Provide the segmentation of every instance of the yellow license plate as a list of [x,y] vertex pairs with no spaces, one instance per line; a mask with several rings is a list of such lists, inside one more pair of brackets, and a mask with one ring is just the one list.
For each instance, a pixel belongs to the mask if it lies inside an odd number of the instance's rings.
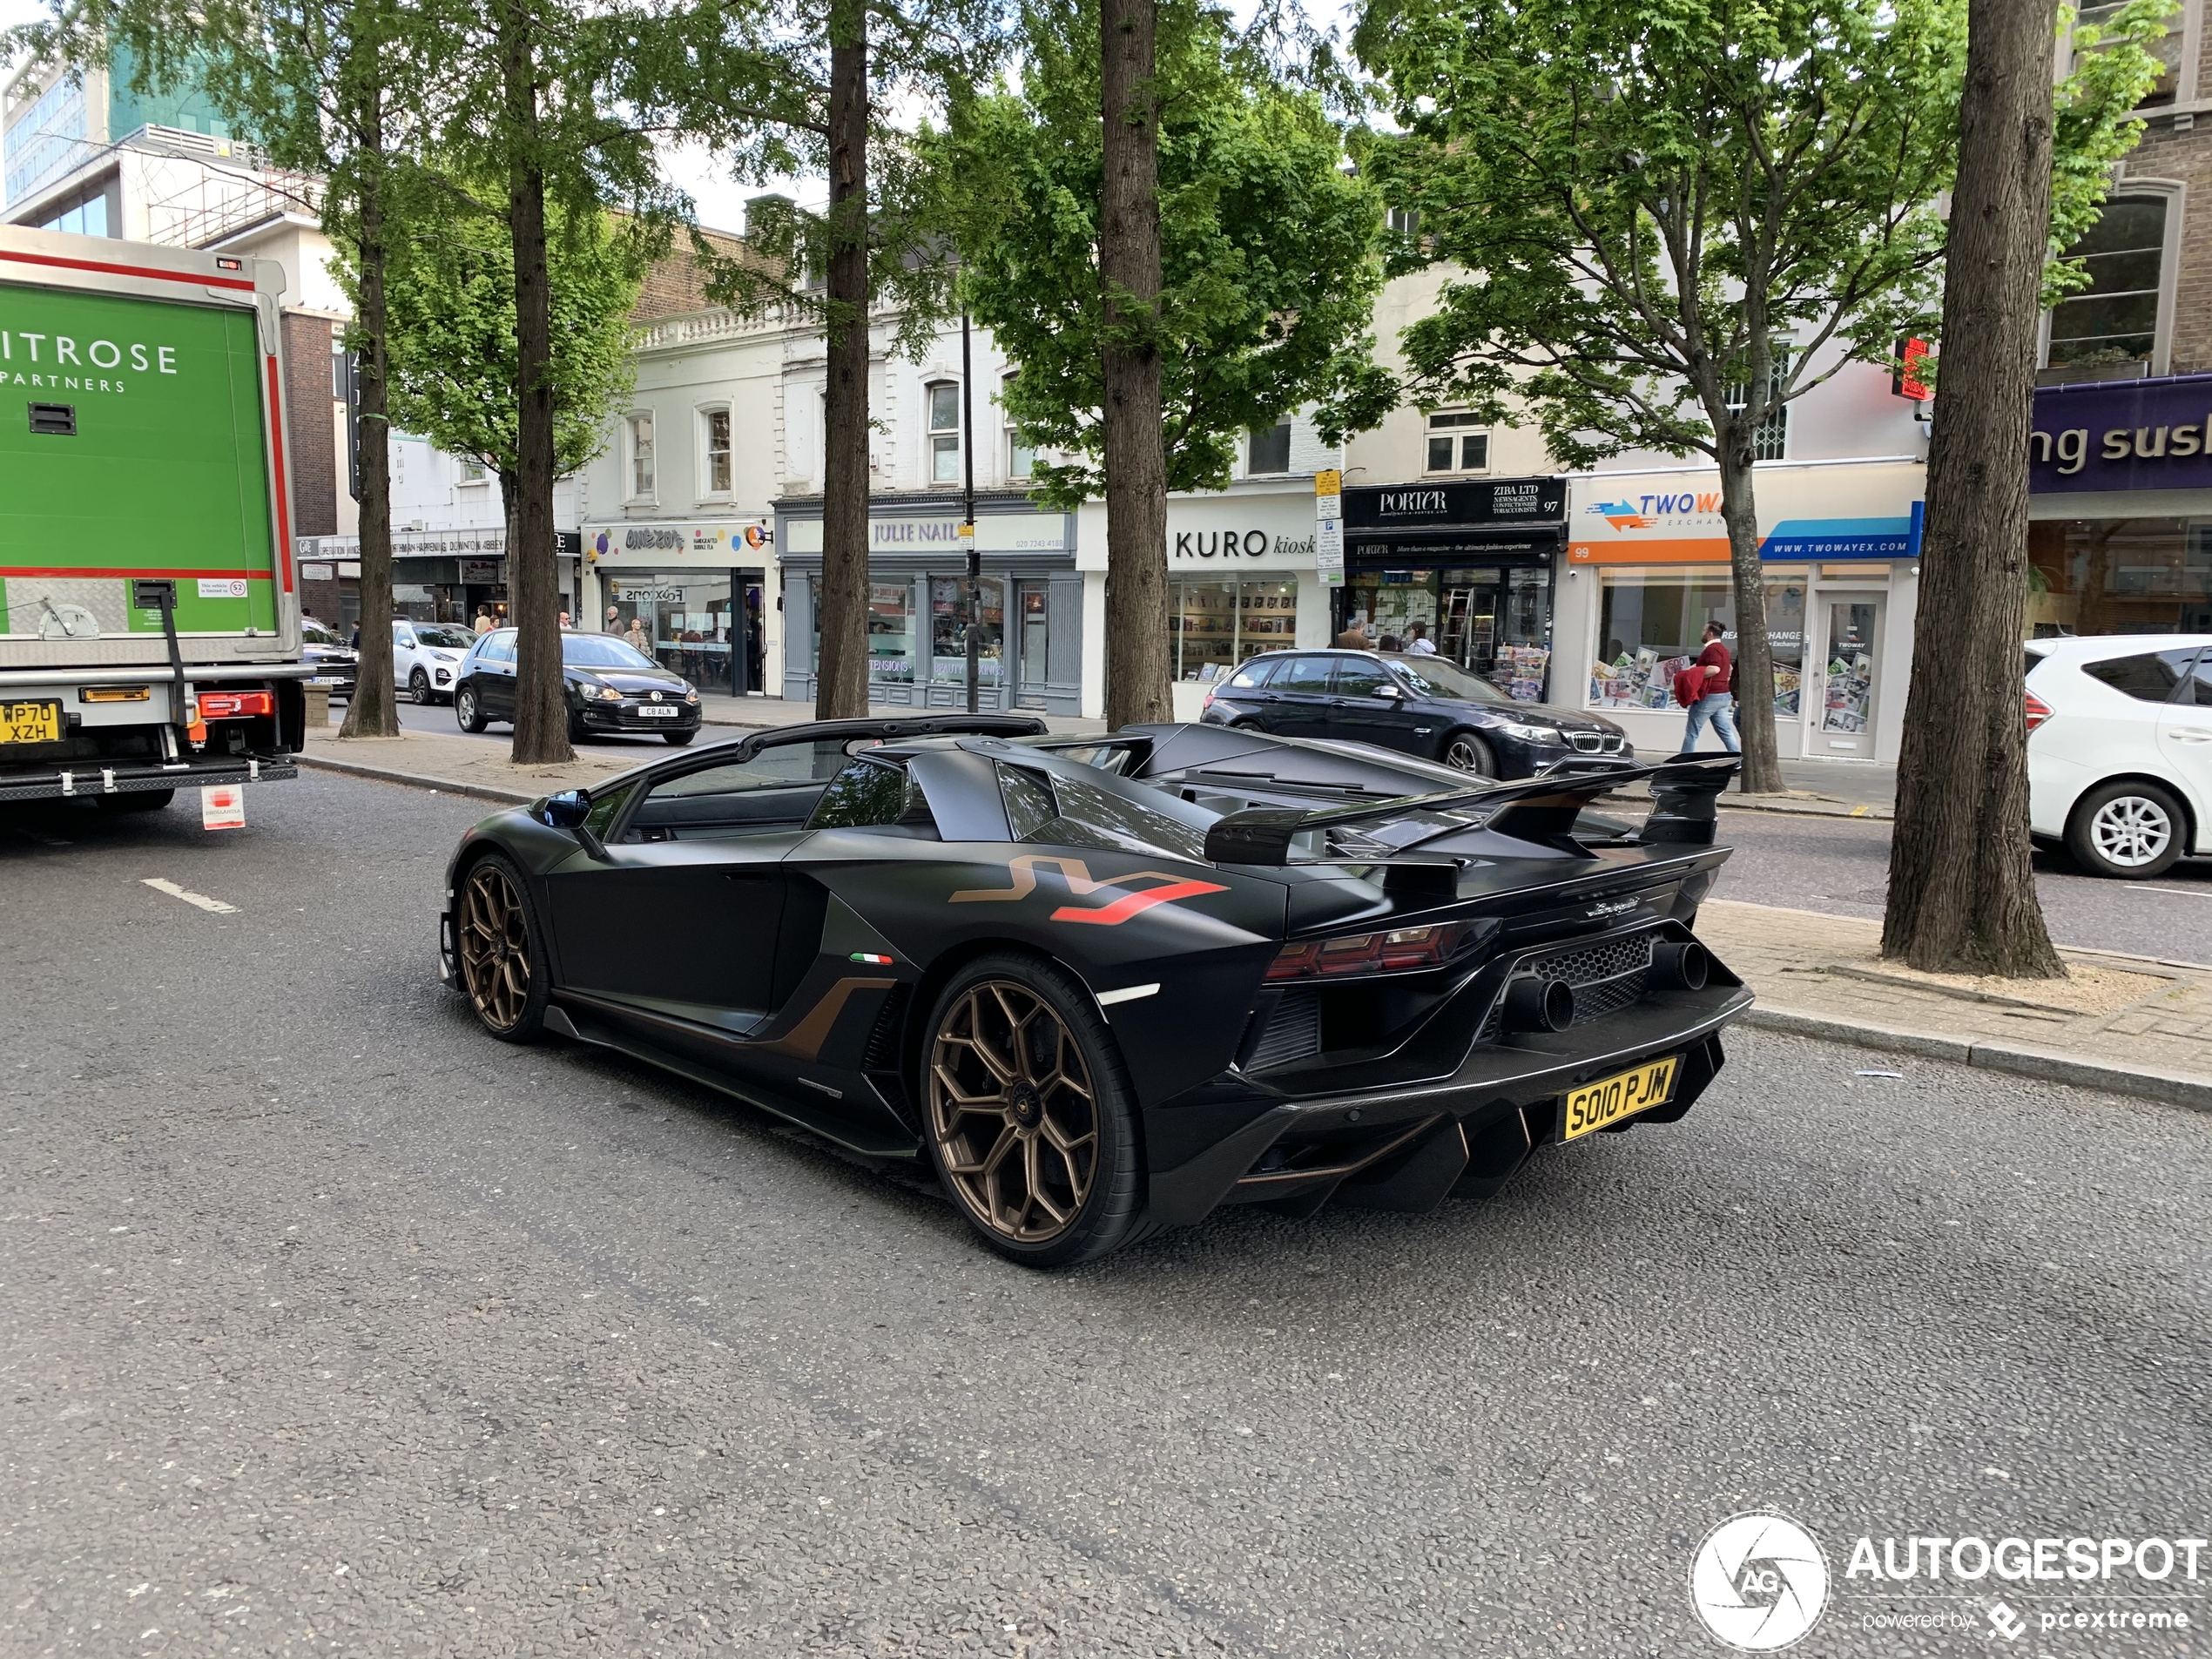
[[1679,1065],[1679,1056],[1670,1056],[1570,1091],[1566,1097],[1561,1135],[1562,1143],[1591,1133],[1664,1103],[1670,1096]]
[[0,743],[42,743],[60,741],[64,734],[61,705],[53,701],[0,701]]

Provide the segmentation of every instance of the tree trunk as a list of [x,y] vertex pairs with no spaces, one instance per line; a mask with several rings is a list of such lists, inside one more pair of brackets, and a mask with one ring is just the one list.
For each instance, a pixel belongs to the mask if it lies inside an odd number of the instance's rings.
[[823,719],[865,716],[869,700],[867,609],[869,535],[869,237],[867,141],[868,112],[866,10],[858,0],[839,0],[831,9],[830,168],[826,291],[823,570],[818,590],[819,646],[816,714]]
[[363,93],[360,111],[361,181],[357,215],[357,254],[359,264],[358,442],[360,588],[360,646],[356,683],[340,734],[341,738],[395,737],[401,732],[393,678],[391,500],[388,462],[387,266],[386,227],[381,192],[381,89],[372,80]]
[[1901,757],[1883,953],[1925,970],[2054,978],[2066,972],[2048,939],[2031,870],[2021,655],[2027,555],[2028,451],[2040,301],[2050,210],[2054,111],[2052,57],[2056,0],[1972,0],[1957,179],[1946,260],[1939,408],[1930,454],[1919,608]]
[[1099,255],[1104,322],[1103,360],[1103,458],[1107,521],[1105,711],[1109,728],[1172,719],[1166,543],[1166,462],[1158,323],[1163,280],[1157,152],[1158,98],[1155,78],[1157,0],[1103,0],[1102,11],[1103,171]]
[[507,551],[511,614],[519,632],[511,759],[518,764],[562,763],[573,759],[558,619],[558,589],[552,500],[556,473],[550,307],[544,175],[536,156],[540,90],[528,22],[513,4],[500,10],[509,138],[520,154],[509,174],[509,218],[516,291],[518,420],[513,528]]
[[1764,589],[1754,486],[1753,427],[1740,417],[1720,429],[1727,433],[1720,469],[1723,516],[1730,538],[1737,641],[1733,667],[1736,698],[1735,719],[1743,752],[1737,787],[1745,793],[1779,793],[1785,788],[1779,769],[1773,708],[1773,658],[1766,626]]

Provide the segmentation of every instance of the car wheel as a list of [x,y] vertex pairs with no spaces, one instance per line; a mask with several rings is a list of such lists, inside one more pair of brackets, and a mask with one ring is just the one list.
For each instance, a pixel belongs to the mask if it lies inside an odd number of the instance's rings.
[[464,686],[456,691],[455,700],[457,724],[462,731],[472,733],[481,733],[486,729],[488,722],[483,714],[478,695],[473,687]]
[[2076,806],[2068,827],[2066,846],[2076,862],[2093,873],[2123,879],[2144,879],[2162,873],[2173,866],[2183,851],[2186,819],[2174,795],[2155,784],[2121,781],[2092,789]]
[[685,731],[668,731],[662,734],[665,742],[673,746],[686,746],[698,736],[698,728]]
[[583,718],[580,711],[571,709],[567,715],[567,736],[571,745],[582,743],[585,739],[587,730]]
[[991,955],[970,964],[943,990],[932,1015],[923,1053],[926,1140],[941,1181],[978,1234],[998,1253],[1031,1266],[1057,1266],[1097,1258],[1127,1241],[1139,1218],[1143,1189],[1132,1094],[1109,1032],[1093,1000],[1062,970],[1026,956]]
[[514,1042],[533,1042],[541,1033],[550,981],[541,935],[520,872],[502,856],[492,853],[472,866],[464,880],[455,932],[462,985],[481,1025],[494,1037]]
[[429,705],[434,702],[434,697],[428,677],[423,670],[417,667],[411,675],[408,685],[411,699],[417,705]]
[[1496,761],[1489,746],[1483,738],[1471,732],[1456,732],[1447,736],[1439,757],[1446,765],[1478,776],[1493,779],[1498,775]]
[[142,813],[162,810],[172,804],[176,792],[172,788],[100,795],[94,798],[100,810],[115,813]]

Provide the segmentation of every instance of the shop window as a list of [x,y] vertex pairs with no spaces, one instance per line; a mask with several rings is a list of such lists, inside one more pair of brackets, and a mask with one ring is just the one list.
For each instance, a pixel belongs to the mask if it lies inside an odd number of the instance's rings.
[[[1733,654],[1737,649],[1732,578],[1725,566],[1655,572],[1607,572],[1602,592],[1599,647],[1589,672],[1588,699],[1590,707],[1664,711],[1676,707],[1672,698],[1673,676],[1691,664],[1702,649],[1705,624],[1716,620],[1724,626],[1723,642]],[[1774,711],[1778,718],[1797,718],[1800,712],[1806,600],[1804,577],[1771,573],[1765,583],[1766,624],[1774,664]]]
[[1445,412],[1432,414],[1427,419],[1426,472],[1433,474],[1487,470],[1489,435],[1485,431],[1467,430],[1480,424],[1479,417],[1467,412]]
[[914,679],[914,593],[912,583],[876,583],[870,584],[867,622],[869,671],[872,680],[907,685]]
[[[941,683],[965,684],[967,667],[965,577],[934,576],[928,578],[932,651],[932,678]],[[1001,684],[1003,664],[1004,604],[1002,578],[988,576],[978,583],[978,607],[980,613],[978,686],[995,687]]]
[[703,462],[703,490],[708,496],[726,496],[732,489],[732,412],[728,408],[703,410],[701,417],[701,449]]
[[[1036,459],[1035,446],[1024,443],[1010,418],[1005,423],[1004,433],[1008,480],[1012,481],[1030,479],[1034,475]],[[1009,389],[1017,376],[1010,374],[1004,377],[1002,385]]]
[[2101,635],[2212,632],[2212,518],[2162,517],[2035,522],[2030,525],[2026,617],[2029,637]]
[[[1753,430],[1753,447],[1755,461],[1778,461],[1786,458],[1789,410],[1788,403],[1778,403]],[[1769,395],[1778,395],[1785,386],[1789,374],[1790,351],[1786,344],[1778,342],[1773,347],[1768,378]],[[1726,388],[1727,406],[1732,410],[1743,410],[1748,401],[1748,383],[1739,382]]]
[[1286,421],[1264,428],[1253,428],[1248,435],[1247,474],[1253,476],[1285,474],[1291,470],[1291,424]]
[[655,493],[655,442],[654,416],[648,411],[631,414],[627,420],[627,442],[630,475],[630,500],[651,502]]
[[936,485],[954,484],[961,482],[960,387],[951,382],[934,382],[925,388],[930,482]]
[[2050,368],[2107,368],[2152,362],[2155,354],[2168,204],[2163,194],[2119,197],[2107,203],[2095,224],[2067,252],[2067,257],[2082,260],[2089,283],[2053,308],[2047,362]]
[[1170,627],[1173,631],[1174,675],[1179,679],[1214,683],[1257,652],[1286,649],[1295,644],[1298,584],[1292,580],[1176,581],[1170,594]]
[[[2153,110],[2175,103],[2180,85],[2187,15],[2189,6],[2186,3],[2175,5],[2172,15],[2166,19],[2163,37],[2151,46],[2151,54],[2160,61],[2162,71],[2136,107]],[[2080,6],[2075,28],[2107,28],[2122,10],[2126,0],[2105,0]],[[2087,55],[2077,48],[2074,54],[2077,68]]]

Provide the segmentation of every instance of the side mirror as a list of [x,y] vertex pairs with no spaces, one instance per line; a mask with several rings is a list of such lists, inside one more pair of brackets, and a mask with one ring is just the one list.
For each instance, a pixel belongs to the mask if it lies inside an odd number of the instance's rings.
[[543,819],[550,827],[574,830],[583,826],[591,807],[588,791],[573,789],[548,796],[544,804]]
[[1406,694],[1404,688],[1393,682],[1386,682],[1379,688],[1377,694],[1386,698],[1397,699],[1404,698]]

